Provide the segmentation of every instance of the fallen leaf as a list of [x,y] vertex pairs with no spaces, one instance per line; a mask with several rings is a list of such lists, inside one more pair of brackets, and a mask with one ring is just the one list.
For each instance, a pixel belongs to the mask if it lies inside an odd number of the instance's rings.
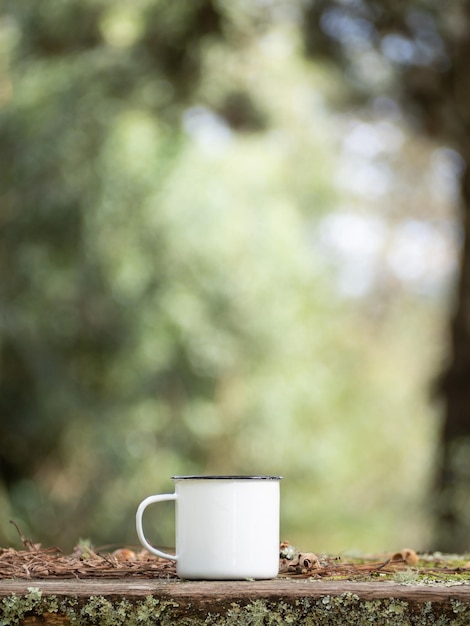
[[417,554],[414,550],[406,548],[408,549],[403,549],[399,552],[395,553],[391,558],[391,561],[404,561],[408,565],[416,565],[420,559]]
[[123,548],[125,549],[118,549],[112,552],[112,556],[113,556],[120,560],[129,561],[136,559],[136,555],[134,551],[127,549]]

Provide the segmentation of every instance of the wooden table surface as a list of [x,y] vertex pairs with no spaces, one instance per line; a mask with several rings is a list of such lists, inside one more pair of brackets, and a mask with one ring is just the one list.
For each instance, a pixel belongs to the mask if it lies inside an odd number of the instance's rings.
[[119,579],[113,580],[69,579],[27,580],[0,580],[0,598],[15,594],[20,595],[28,594],[31,588],[40,590],[43,595],[72,596],[84,598],[92,596],[138,598],[150,595],[166,598],[172,598],[180,602],[197,600],[202,603],[212,603],[220,598],[224,600],[247,600],[257,598],[276,601],[281,598],[296,599],[306,597],[317,599],[327,596],[337,596],[347,593],[354,594],[363,600],[394,598],[419,602],[446,602],[452,597],[470,605],[470,585],[425,585],[399,584],[387,581],[381,582],[356,582],[307,579],[294,580],[278,578],[273,580],[259,581],[207,581]]
[[390,581],[375,582],[280,578],[264,581],[187,581],[175,579],[66,579],[0,579],[0,624],[20,624],[27,626],[42,624],[57,626],[76,624],[80,626],[125,624],[130,626],[152,624],[166,626],[170,624],[230,626],[277,624],[332,625],[383,624],[390,626],[433,624],[461,626],[470,624],[470,584],[401,584]]

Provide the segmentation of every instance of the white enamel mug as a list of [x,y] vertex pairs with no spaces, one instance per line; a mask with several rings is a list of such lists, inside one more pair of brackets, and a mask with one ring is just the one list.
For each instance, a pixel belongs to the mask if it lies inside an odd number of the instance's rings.
[[[176,561],[177,575],[182,578],[193,579],[233,580],[240,579],[268,579],[277,577],[279,569],[279,558],[280,476],[175,476],[175,493],[150,496],[139,505],[136,515],[136,527],[139,540],[145,548],[155,555]],[[176,554],[172,555],[157,549],[148,542],[143,531],[143,514],[148,505],[168,500],[175,500],[176,510]]]

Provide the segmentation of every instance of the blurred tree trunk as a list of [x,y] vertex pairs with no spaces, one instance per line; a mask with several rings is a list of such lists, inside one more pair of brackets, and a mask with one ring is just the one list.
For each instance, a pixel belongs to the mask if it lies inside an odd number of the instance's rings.
[[[470,543],[470,494],[469,490],[470,472],[470,236],[470,171],[467,165],[462,181],[462,229],[464,237],[461,259],[455,311],[451,324],[451,358],[448,366],[442,377],[442,389],[445,405],[445,417],[440,435],[440,456],[436,479],[437,495],[435,504],[436,516],[435,548],[442,551],[453,552],[468,550]],[[470,148],[464,156],[467,164],[470,164]],[[467,103],[470,111],[470,97]]]
[[[361,54],[361,46],[354,50],[354,43],[359,37],[365,49],[373,47],[378,54],[385,56],[394,68],[394,76],[386,94],[398,102],[419,131],[458,151],[467,166],[460,181],[461,190],[459,223],[463,241],[461,251],[460,272],[456,282],[454,306],[449,323],[449,348],[448,363],[439,378],[438,391],[444,403],[443,418],[439,444],[439,461],[436,466],[435,485],[432,495],[435,524],[434,548],[444,551],[462,551],[470,548],[470,232],[470,13],[470,3],[458,0],[443,11],[433,2],[396,3],[392,0],[365,0],[359,3],[345,3],[338,0],[319,0],[305,4],[304,36],[307,54],[313,57],[323,57],[338,64],[343,71],[352,96],[366,102],[378,94],[367,81],[361,81],[354,69],[354,54]],[[396,58],[387,56],[383,46],[386,40],[398,52]],[[419,58],[419,51],[425,48],[430,53],[426,62]],[[409,57],[400,57],[400,48],[407,45]],[[395,43],[390,43],[390,36],[395,37]]]
[[435,548],[444,551],[456,552],[470,549],[470,494],[469,490],[470,472],[470,74],[467,67],[470,57],[470,7],[466,4],[459,33],[449,47],[451,58],[450,82],[441,85],[442,96],[449,103],[443,109],[445,116],[442,130],[444,139],[448,137],[464,159],[466,166],[461,179],[461,213],[460,218],[462,238],[460,270],[456,286],[454,311],[450,323],[450,339],[449,362],[442,376],[441,390],[445,408],[444,419],[440,435],[440,457],[436,475],[436,527],[434,540]]

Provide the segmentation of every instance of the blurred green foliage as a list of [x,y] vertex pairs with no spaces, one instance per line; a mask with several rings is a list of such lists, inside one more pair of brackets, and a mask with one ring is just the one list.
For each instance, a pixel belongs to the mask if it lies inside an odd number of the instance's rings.
[[[36,541],[70,547],[82,536],[101,544],[135,542],[134,511],[145,495],[171,490],[170,475],[190,473],[282,473],[282,537],[315,550],[422,548],[430,536],[425,507],[437,419],[427,397],[427,385],[443,349],[438,342],[445,310],[440,301],[393,286],[364,300],[344,299],[335,286],[334,274],[316,240],[320,222],[345,199],[335,183],[338,121],[329,112],[325,98],[342,90],[340,77],[302,59],[298,32],[269,10],[242,1],[224,5],[202,0],[191,2],[47,1],[4,2],[0,26],[0,43],[8,59],[0,90],[1,228],[0,269],[0,538],[3,543],[14,541],[11,517]],[[158,518],[155,541],[171,543],[171,510]]]

